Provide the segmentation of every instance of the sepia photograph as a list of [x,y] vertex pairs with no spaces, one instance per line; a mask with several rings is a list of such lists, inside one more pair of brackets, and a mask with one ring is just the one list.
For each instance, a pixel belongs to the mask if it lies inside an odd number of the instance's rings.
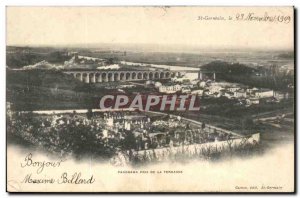
[[175,6],[75,6],[6,6],[6,102],[6,191],[12,193],[22,192],[101,193],[295,193],[295,103],[296,99],[295,86],[296,77],[295,64],[294,6],[283,7]]

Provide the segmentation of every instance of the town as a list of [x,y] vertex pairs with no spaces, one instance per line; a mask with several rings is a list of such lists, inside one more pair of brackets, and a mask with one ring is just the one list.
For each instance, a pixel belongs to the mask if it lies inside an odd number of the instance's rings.
[[[25,142],[42,148],[51,153],[56,153],[62,156],[72,156],[76,158],[81,158],[88,154],[95,157],[105,158],[115,165],[134,164],[167,160],[174,157],[178,160],[182,158],[181,147],[186,147],[185,157],[197,157],[209,159],[230,153],[247,153],[251,150],[260,151],[261,124],[271,127],[280,127],[290,120],[291,112],[287,109],[281,110],[293,100],[293,84],[286,80],[286,89],[269,86],[254,86],[255,84],[247,83],[248,78],[256,78],[261,80],[269,79],[270,74],[291,75],[290,68],[279,67],[274,70],[273,65],[270,71],[258,67],[251,68],[235,63],[213,62],[201,67],[174,66],[108,59],[82,55],[78,52],[71,51],[63,54],[68,59],[59,64],[52,64],[45,60],[35,64],[7,70],[15,75],[21,75],[34,72],[49,79],[57,79],[52,82],[56,88],[50,88],[50,92],[46,92],[37,85],[33,85],[27,80],[25,87],[18,85],[15,90],[21,90],[8,93],[24,99],[25,105],[27,97],[46,93],[45,101],[41,101],[42,109],[34,105],[32,110],[28,111],[28,105],[23,106],[17,105],[20,101],[7,101],[8,127],[12,134]],[[232,80],[232,76],[240,76],[242,72],[246,73],[245,79]],[[49,97],[58,98],[58,103],[45,103]],[[67,108],[59,109],[60,101],[65,101],[69,103]],[[221,122],[226,116],[226,122]],[[266,116],[261,118],[259,113]],[[234,122],[229,119],[232,115]],[[241,118],[236,119],[242,113]]]

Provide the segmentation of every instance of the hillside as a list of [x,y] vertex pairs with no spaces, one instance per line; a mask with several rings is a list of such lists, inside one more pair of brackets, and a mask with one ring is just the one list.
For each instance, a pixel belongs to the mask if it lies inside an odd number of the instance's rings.
[[33,48],[11,47],[7,47],[6,59],[6,63],[7,67],[12,68],[22,68],[23,66],[32,65],[42,61],[46,61],[52,64],[63,64],[65,60],[66,61],[70,59],[71,57],[67,55],[65,50],[61,50],[48,48],[39,48],[37,49]]
[[18,84],[28,86],[36,86],[52,88],[63,89],[73,90],[77,87],[82,85],[83,83],[79,81],[76,81],[73,76],[65,74],[61,72],[53,70],[25,70],[21,71],[7,70],[7,83],[8,87],[11,85]]
[[106,93],[103,91],[97,91],[93,84],[86,84],[74,79],[74,77],[55,70],[41,70],[35,69],[33,70],[18,70],[20,71],[7,70],[7,83],[6,96],[7,102],[12,102],[12,110],[26,110],[57,109],[88,108],[95,107],[95,93]]
[[204,65],[201,68],[202,70],[213,71],[217,73],[217,79],[235,83],[240,83],[251,86],[255,87],[268,88],[276,90],[286,90],[289,84],[294,84],[293,80],[293,76],[284,74],[277,74],[275,75],[271,73],[265,73],[266,70],[259,70],[248,66],[243,64],[235,63],[231,63],[219,61],[215,61]]
[[220,61],[215,61],[211,62],[202,66],[201,65],[201,69],[209,71],[213,71],[221,73],[226,73],[234,75],[249,75],[254,73],[258,71],[257,70],[253,68],[247,66],[243,64],[235,63],[231,63]]

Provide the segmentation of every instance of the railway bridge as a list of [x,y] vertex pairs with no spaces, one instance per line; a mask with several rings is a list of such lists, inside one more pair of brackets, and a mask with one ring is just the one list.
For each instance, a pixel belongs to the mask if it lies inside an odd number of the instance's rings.
[[181,76],[184,73],[198,73],[198,78],[199,80],[203,80],[203,75],[208,75],[206,74],[212,75],[214,81],[215,79],[216,81],[216,72],[212,71],[207,71],[203,70],[199,69],[201,70],[152,70],[154,71],[148,70],[123,71],[117,70],[110,70],[106,71],[96,70],[89,70],[83,71],[67,70],[62,72],[68,74],[75,76],[74,77],[82,82],[89,83],[111,82],[120,81],[131,81],[146,80],[169,79],[177,76]]
[[120,81],[128,81],[145,80],[166,79],[168,79],[174,77],[179,74],[179,72],[173,71],[146,71],[148,70],[140,71],[118,71],[120,70],[114,71],[111,70],[107,71],[64,71],[63,73],[69,74],[74,76],[74,77],[82,82],[89,83],[111,82]]

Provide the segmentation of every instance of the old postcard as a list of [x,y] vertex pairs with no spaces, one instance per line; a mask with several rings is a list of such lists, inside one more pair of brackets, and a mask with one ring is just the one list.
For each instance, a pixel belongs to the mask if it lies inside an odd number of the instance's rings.
[[295,189],[295,126],[295,111],[294,12],[294,7],[226,7],[172,6],[154,7],[19,7],[7,6],[6,11],[6,92],[7,179],[7,192],[190,192],[199,193],[234,192],[280,192],[293,193]]

